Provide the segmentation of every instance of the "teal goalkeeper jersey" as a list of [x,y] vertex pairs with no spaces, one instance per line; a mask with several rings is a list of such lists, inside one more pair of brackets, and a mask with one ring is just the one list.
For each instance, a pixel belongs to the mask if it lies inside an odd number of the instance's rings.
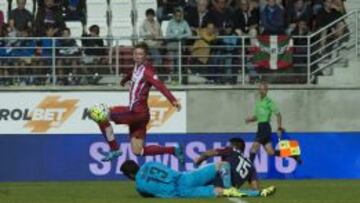
[[138,172],[135,178],[137,190],[141,195],[160,197],[166,198],[177,197],[177,182],[180,176],[180,173],[171,169],[160,163],[156,162],[148,162],[143,165]]

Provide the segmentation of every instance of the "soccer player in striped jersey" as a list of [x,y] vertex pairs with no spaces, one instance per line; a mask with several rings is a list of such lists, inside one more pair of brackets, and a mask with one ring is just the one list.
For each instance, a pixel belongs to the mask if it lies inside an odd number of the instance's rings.
[[[129,126],[129,133],[131,140],[131,147],[132,151],[135,155],[142,156],[164,154],[172,154],[176,156],[182,164],[184,161],[184,156],[182,150],[179,146],[175,147],[168,147],[156,145],[149,145],[145,146],[146,127],[150,119],[150,114],[148,104],[149,91],[153,85],[158,90],[159,90],[178,111],[182,110],[180,104],[173,95],[159,79],[155,72],[154,67],[146,60],[148,52],[148,47],[143,42],[134,47],[133,56],[134,63],[134,68],[132,72],[122,79],[121,84],[123,86],[130,80],[129,99],[130,97],[129,106],[118,106],[110,107],[107,115],[108,119],[101,122],[97,122],[101,131],[109,145],[111,150],[107,153],[103,159],[103,161],[109,161],[121,155],[122,153],[116,140],[115,139],[112,126],[110,122],[114,122],[116,124],[125,124]],[[91,112],[92,108],[88,110]],[[91,113],[89,113],[90,117],[91,119]]]

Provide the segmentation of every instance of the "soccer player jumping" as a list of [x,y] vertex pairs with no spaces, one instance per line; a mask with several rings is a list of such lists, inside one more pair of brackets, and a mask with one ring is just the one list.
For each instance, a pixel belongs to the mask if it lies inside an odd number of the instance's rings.
[[163,94],[179,112],[181,109],[181,105],[166,87],[158,78],[152,65],[146,61],[148,51],[148,47],[143,42],[134,47],[133,55],[133,59],[135,63],[133,71],[121,80],[121,85],[124,86],[129,80],[130,82],[129,96],[130,98],[129,106],[118,106],[110,107],[104,114],[106,119],[99,121],[93,116],[92,112],[96,110],[96,106],[89,108],[89,117],[99,125],[101,131],[109,145],[111,150],[105,156],[101,161],[109,161],[121,155],[122,153],[116,140],[114,135],[113,128],[110,122],[111,121],[117,124],[125,124],[129,126],[129,132],[131,139],[131,147],[132,151],[135,155],[142,156],[164,154],[172,154],[176,156],[182,164],[184,161],[184,156],[181,147],[165,147],[157,145],[150,145],[144,146],[144,142],[146,135],[146,127],[150,119],[150,114],[148,104],[148,98],[150,89],[153,86]]

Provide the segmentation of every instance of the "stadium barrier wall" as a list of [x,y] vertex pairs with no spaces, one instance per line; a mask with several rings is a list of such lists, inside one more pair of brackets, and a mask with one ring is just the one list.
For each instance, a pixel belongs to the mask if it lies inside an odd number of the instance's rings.
[[[141,163],[145,161],[159,161],[177,170],[194,170],[194,165],[192,161],[202,151],[214,148],[226,146],[228,139],[232,137],[242,137],[247,141],[246,151],[247,153],[254,135],[250,133],[230,134],[152,134],[148,136],[147,143],[158,143],[164,145],[173,145],[179,142],[183,144],[186,157],[185,167],[179,166],[177,159],[171,155],[152,156],[138,158],[131,153],[128,136],[118,134],[117,139],[121,141],[121,148],[124,153],[118,159],[111,162],[101,162],[102,152],[110,150],[101,135],[70,135],[66,136],[60,135],[0,135],[0,181],[31,181],[86,180],[120,180],[125,179],[118,169],[125,159],[133,159]],[[330,179],[347,178],[356,179],[360,178],[360,150],[358,146],[360,142],[360,133],[332,133],[287,133],[287,136],[300,141],[303,161],[303,165],[297,165],[294,160],[268,157],[262,148],[254,163],[261,179]],[[210,159],[210,163],[218,159]]]

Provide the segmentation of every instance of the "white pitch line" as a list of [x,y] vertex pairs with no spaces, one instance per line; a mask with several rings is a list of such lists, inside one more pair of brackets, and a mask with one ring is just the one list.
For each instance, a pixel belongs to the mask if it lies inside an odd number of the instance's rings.
[[241,198],[237,198],[231,197],[233,198],[228,198],[228,200],[234,203],[250,203],[244,200],[239,199]]

